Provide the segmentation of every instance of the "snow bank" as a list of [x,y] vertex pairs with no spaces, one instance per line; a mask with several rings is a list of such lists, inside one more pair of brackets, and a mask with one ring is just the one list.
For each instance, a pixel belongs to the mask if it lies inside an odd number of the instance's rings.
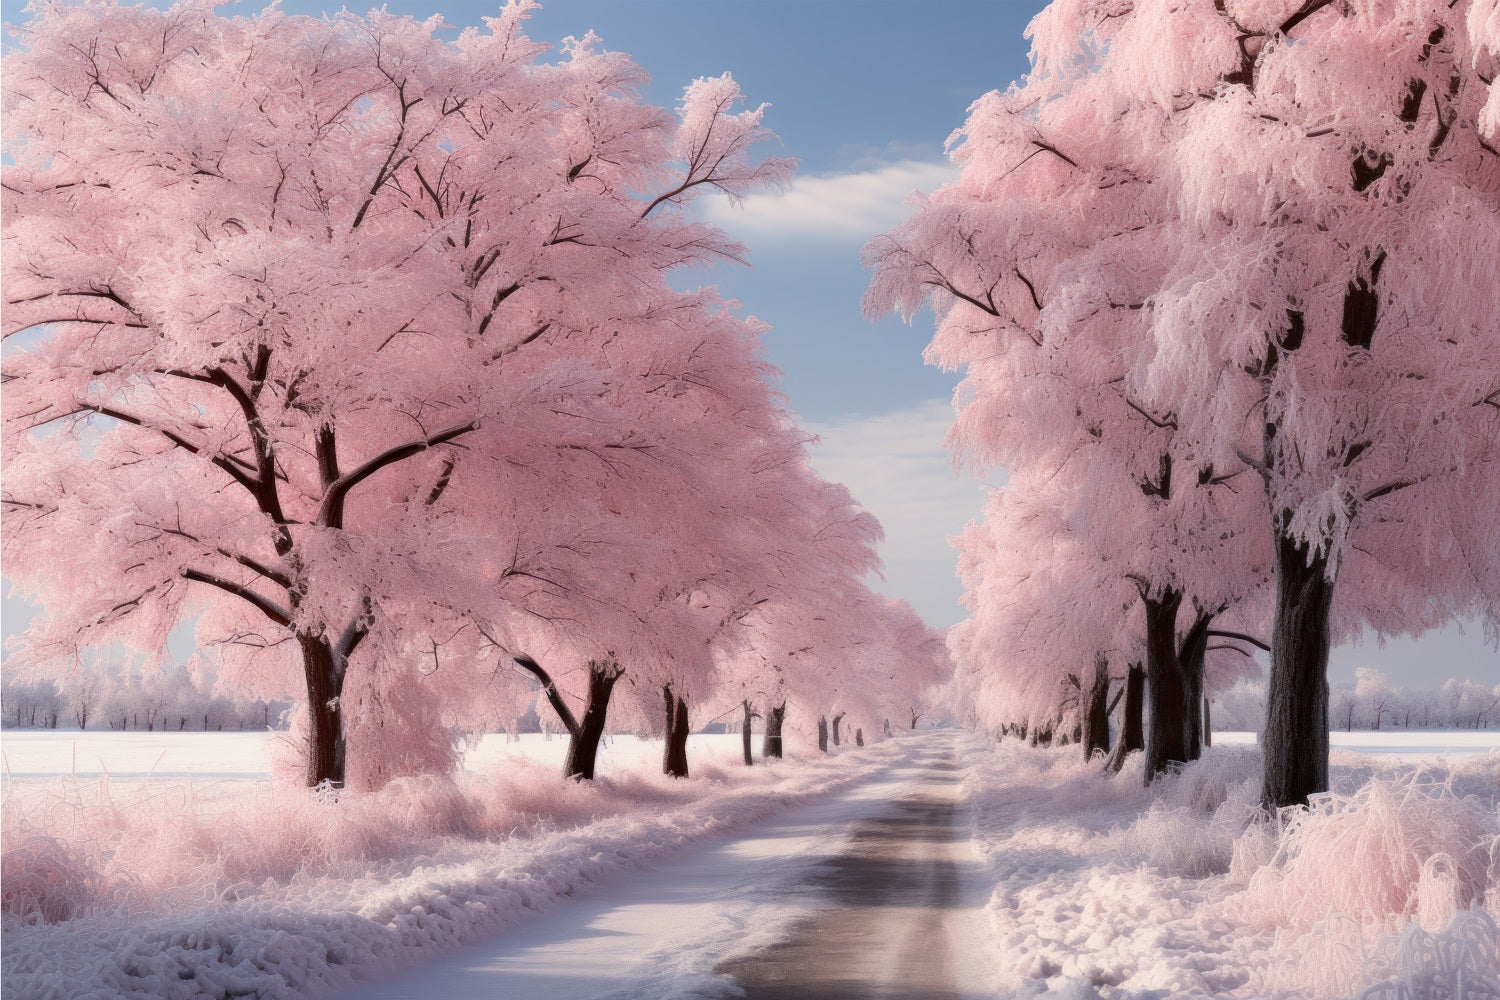
[[[995,989],[1002,994],[1131,1000],[1186,996],[1347,998],[1366,986],[1377,1000],[1414,1000],[1459,994],[1412,991],[1414,984],[1448,982],[1462,969],[1466,988],[1480,998],[1479,984],[1498,980],[1493,917],[1500,913],[1500,753],[1424,763],[1335,754],[1334,792],[1273,819],[1259,810],[1259,752],[1245,745],[1208,748],[1203,759],[1145,789],[1138,755],[1118,778],[1081,759],[1076,747],[1045,751],[1007,740],[980,758],[968,778],[977,841],[995,888],[988,908],[997,947]],[[1489,948],[1472,943],[1489,934]]]
[[628,868],[659,862],[701,838],[718,835],[877,771],[895,759],[901,743],[893,741],[829,758],[748,768],[707,763],[687,782],[635,771],[589,783],[562,782],[549,762],[514,760],[456,779],[403,779],[374,794],[343,794],[337,804],[304,791],[243,782],[209,786],[148,782],[119,791],[105,782],[60,781],[41,791],[7,794],[4,857],[6,932],[1,965],[5,995],[50,1000],[80,997],[296,997],[321,993],[489,934]]

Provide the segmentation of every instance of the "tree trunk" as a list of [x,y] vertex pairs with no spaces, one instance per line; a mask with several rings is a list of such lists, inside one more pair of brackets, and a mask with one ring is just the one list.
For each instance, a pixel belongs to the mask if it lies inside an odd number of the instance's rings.
[[1143,699],[1145,684],[1145,671],[1139,663],[1133,663],[1128,666],[1125,684],[1121,730],[1107,764],[1107,769],[1112,773],[1119,773],[1129,753],[1144,750],[1143,711]]
[[752,720],[754,716],[749,700],[745,698],[742,702],[743,714],[742,737],[742,746],[744,765],[753,766],[752,743]]
[[1204,698],[1204,672],[1209,628],[1212,622],[1212,615],[1198,614],[1180,646],[1179,659],[1183,676],[1185,693],[1186,749],[1189,761],[1201,758],[1201,749],[1205,742],[1202,709]]
[[1335,583],[1329,577],[1326,557],[1310,551],[1307,545],[1288,536],[1278,523],[1275,542],[1276,599],[1265,730],[1263,738],[1264,770],[1262,803],[1269,808],[1306,804],[1309,796],[1328,789],[1328,691],[1326,673],[1329,650],[1329,618]]
[[783,757],[783,747],[782,730],[786,709],[785,701],[769,708],[765,717],[766,723],[763,745],[762,757],[773,758],[779,759]]
[[314,787],[326,782],[333,788],[342,788],[345,780],[345,738],[340,707],[343,673],[336,668],[336,656],[330,642],[322,636],[298,632],[297,639],[301,649],[309,702],[310,730],[306,785]]
[[841,712],[832,717],[831,723],[831,736],[833,745],[838,747],[841,743],[840,728],[841,721],[847,713]]
[[1212,747],[1212,732],[1211,727],[1212,723],[1211,712],[1211,699],[1205,695],[1202,706],[1203,722],[1203,745],[1206,747]]
[[1101,654],[1096,654],[1094,669],[1090,685],[1084,694],[1081,739],[1085,761],[1091,758],[1095,752],[1107,752],[1109,748],[1107,707],[1109,682],[1107,658]]
[[1146,623],[1147,655],[1146,668],[1150,715],[1145,748],[1146,762],[1145,779],[1148,783],[1170,766],[1188,760],[1186,688],[1179,658],[1176,637],[1176,620],[1182,597],[1180,592],[1169,590],[1159,597],[1144,599]]
[[665,741],[663,763],[663,773],[674,777],[685,778],[689,776],[687,752],[687,740],[689,733],[688,709],[686,699],[675,696],[668,684],[663,688],[666,712]]
[[827,753],[829,748],[829,726],[827,716],[819,716],[817,726],[817,744],[820,752]]
[[564,776],[581,780],[592,780],[595,776],[597,752],[604,731],[609,700],[614,686],[624,671],[614,661],[590,661],[588,665],[589,676],[587,698],[584,713],[576,728],[570,731],[569,744],[564,765]]

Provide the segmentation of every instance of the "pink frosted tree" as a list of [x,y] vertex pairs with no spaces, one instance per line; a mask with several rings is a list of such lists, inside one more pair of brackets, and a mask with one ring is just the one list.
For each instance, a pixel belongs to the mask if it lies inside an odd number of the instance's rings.
[[[1269,509],[1276,583],[1263,797],[1268,805],[1289,805],[1327,788],[1327,662],[1336,583],[1353,565],[1368,523],[1415,566],[1427,565],[1429,594],[1446,598],[1452,583],[1425,553],[1432,524],[1474,516],[1451,502],[1459,481],[1493,484],[1494,392],[1500,349],[1493,318],[1499,295],[1489,265],[1500,250],[1500,167],[1485,109],[1494,61],[1460,8],[1443,3],[1337,5],[1313,0],[1299,5],[1191,4],[1168,19],[1145,9],[1103,24],[1097,4],[1060,6],[1038,23],[1039,73],[1063,91],[1075,85],[1061,57],[1084,42],[1108,45],[1096,73],[1099,83],[1126,103],[1154,105],[1163,116],[1164,180],[1181,252],[1150,299],[1151,343],[1134,373],[1140,390],[1154,405],[1172,408],[1199,453],[1223,464],[1237,457],[1261,474]],[[1493,527],[1470,559],[1494,558]]]
[[[1150,315],[1143,305],[1171,260],[1153,249],[1170,216],[1157,193],[1128,179],[1150,168],[1129,158],[1156,155],[1131,135],[1142,123],[1125,120],[1119,145],[1104,140],[1062,153],[1079,109],[1060,98],[1045,117],[1024,114],[1025,95],[991,95],[977,102],[955,157],[964,165],[960,180],[923,200],[910,222],[869,244],[865,260],[875,269],[865,306],[872,315],[896,308],[908,317],[925,304],[939,315],[928,361],[964,371],[950,445],[980,472],[1001,465],[1039,486],[1067,513],[1045,531],[1070,533],[1111,586],[1127,582],[1142,603],[1142,650],[1152,711],[1147,776],[1197,756],[1202,737],[1203,658],[1214,621],[1264,583],[1264,538],[1241,528],[1251,475],[1242,461],[1217,464],[1196,458],[1171,408],[1155,407],[1130,383],[1130,361],[1148,335]],[[1031,644],[1043,626],[1064,634],[1075,628],[1073,606],[1089,602],[1053,589],[1050,607],[1035,606]],[[1091,663],[1062,671],[1084,696],[1082,677],[1099,678],[1095,655],[1118,644],[1080,651]],[[997,664],[1060,662],[1051,657],[984,657]],[[975,597],[975,616],[990,614],[988,599]],[[1058,557],[1042,537],[1037,558]],[[1022,505],[1030,500],[1025,487],[1009,492]],[[1058,676],[1043,666],[1047,691]],[[1004,528],[995,538],[1014,541]],[[1015,569],[1022,582],[1030,567]]]
[[[787,177],[788,161],[751,162],[746,150],[766,133],[727,75],[688,87],[678,121],[640,102],[633,87],[644,77],[628,58],[573,40],[555,65],[520,30],[531,4],[513,1],[485,27],[442,42],[438,23],[377,14],[314,21],[273,10],[252,18],[221,18],[202,2],[161,10],[103,5],[39,10],[5,64],[6,165],[5,335],[31,338],[6,364],[5,554],[13,577],[47,608],[25,638],[23,660],[39,666],[114,640],[157,654],[174,625],[197,614],[200,644],[219,642],[231,661],[295,677],[309,708],[307,782],[344,780],[345,681],[354,665],[409,661],[425,644],[417,630],[494,602],[493,584],[523,609],[546,598],[538,572],[555,537],[584,535],[609,496],[572,497],[568,466],[651,452],[662,435],[632,430],[656,395],[682,383],[684,353],[652,354],[654,331],[716,315],[711,302],[665,291],[666,270],[741,254],[719,231],[687,219],[676,207],[710,187],[734,195]],[[536,551],[506,528],[537,519],[557,521]]]

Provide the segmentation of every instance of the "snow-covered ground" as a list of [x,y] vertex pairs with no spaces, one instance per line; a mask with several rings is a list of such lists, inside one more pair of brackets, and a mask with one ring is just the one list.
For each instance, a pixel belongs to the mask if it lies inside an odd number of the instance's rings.
[[[56,1000],[119,997],[310,997],[417,962],[502,930],[618,877],[624,870],[665,863],[692,847],[876,775],[902,758],[899,740],[807,761],[738,763],[738,737],[696,737],[689,744],[694,777],[682,782],[659,775],[661,743],[612,737],[594,784],[561,780],[562,740],[495,741],[454,779],[403,779],[372,795],[344,794],[337,803],[266,781],[263,754],[254,766],[244,734],[157,736],[103,746],[102,772],[153,776],[137,780],[73,776],[73,749],[52,756],[66,776],[47,779],[18,777],[47,770],[40,758],[18,767],[40,740],[5,741],[12,774],[5,791],[3,872],[6,931],[0,966],[4,996]],[[783,899],[767,912],[792,913]]]
[[[1137,755],[1116,778],[1083,761],[1076,747],[1040,750],[1011,739],[978,758],[968,778],[975,838],[995,887],[989,908],[994,952],[992,988],[998,996],[1123,1000],[1205,997],[1347,998],[1385,982],[1391,990],[1369,994],[1394,1000],[1500,996],[1495,919],[1500,917],[1500,757],[1500,735],[1492,732],[1459,753],[1417,760],[1337,749],[1331,754],[1331,791],[1306,811],[1289,811],[1273,823],[1259,817],[1260,759],[1255,749],[1222,738],[1196,763],[1146,789]],[[1457,966],[1464,966],[1471,993],[1452,993]],[[1410,976],[1403,993],[1393,992],[1401,975]],[[1429,935],[1451,932],[1439,946]],[[1380,742],[1364,736],[1362,751]],[[1466,912],[1475,901],[1488,912]]]
[[679,782],[657,775],[661,743],[613,737],[595,785],[559,781],[562,739],[483,740],[455,780],[405,779],[374,795],[345,794],[337,804],[267,781],[266,734],[6,734],[3,994],[29,998],[316,996],[354,987],[351,997],[653,997],[726,995],[715,963],[774,942],[824,903],[800,889],[809,866],[834,854],[859,818],[899,793],[914,756],[935,741],[957,746],[973,860],[964,868],[979,929],[962,946],[973,957],[963,995],[1119,1000],[1207,997],[1348,998],[1369,987],[1382,1000],[1433,998],[1463,965],[1471,997],[1500,995],[1494,916],[1500,916],[1500,732],[1334,734],[1333,791],[1306,812],[1257,821],[1258,757],[1252,738],[1220,733],[1206,758],[1147,790],[1136,770],[1108,778],[1071,748],[1041,749],[954,732],[911,735],[833,757],[743,768],[736,737],[694,737],[694,778]]

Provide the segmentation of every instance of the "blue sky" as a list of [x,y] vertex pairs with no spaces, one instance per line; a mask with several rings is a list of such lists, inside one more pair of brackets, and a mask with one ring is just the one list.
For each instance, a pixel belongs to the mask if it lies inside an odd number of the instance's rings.
[[[932,624],[949,625],[962,616],[947,538],[980,512],[983,487],[954,474],[941,441],[952,415],[946,404],[957,378],[922,365],[921,352],[931,334],[931,316],[924,313],[909,327],[893,317],[871,324],[861,317],[860,300],[868,277],[857,260],[864,241],[903,218],[902,199],[914,189],[931,190],[952,175],[943,154],[945,140],[964,120],[968,104],[990,89],[1003,88],[1027,70],[1026,24],[1044,4],[1034,0],[731,0],[552,0],[533,15],[528,34],[551,44],[593,30],[607,48],[630,53],[653,77],[645,96],[655,104],[672,106],[691,79],[731,71],[750,101],[771,103],[765,123],[780,136],[782,154],[800,160],[800,176],[785,197],[752,197],[741,210],[711,204],[706,211],[749,247],[751,267],[725,266],[684,281],[713,283],[772,328],[765,341],[768,358],[785,373],[781,386],[803,423],[823,438],[815,459],[826,475],[844,481],[887,526],[885,590],[908,598]],[[1460,636],[1455,628],[1425,641],[1337,651],[1331,670],[1332,680],[1350,679],[1356,666],[1377,665],[1397,682],[1433,686],[1449,675],[1500,683],[1500,654],[1483,646],[1477,624]],[[436,12],[454,26],[475,24],[496,6],[457,0],[399,0],[388,9],[425,18]],[[282,6],[300,14],[335,9],[317,0],[290,0]],[[7,633],[25,613],[6,600]],[[18,5],[6,3],[6,19],[19,17]],[[258,5],[234,4],[227,10],[254,10]]]

